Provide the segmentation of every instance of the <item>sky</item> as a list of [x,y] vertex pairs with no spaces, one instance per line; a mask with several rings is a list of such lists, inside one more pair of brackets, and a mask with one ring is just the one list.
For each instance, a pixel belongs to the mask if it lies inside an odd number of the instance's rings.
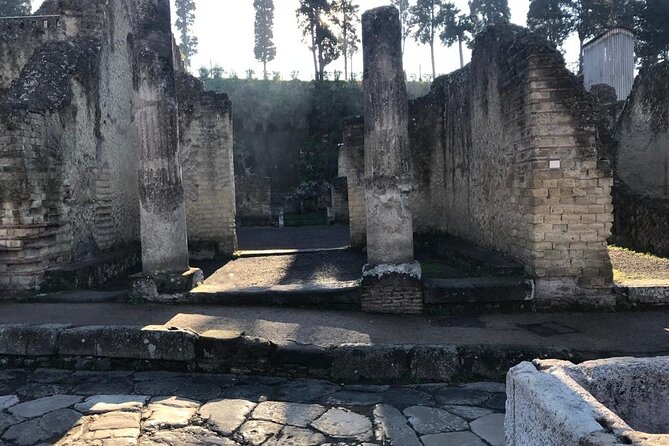
[[[199,39],[198,53],[193,59],[191,70],[196,75],[199,67],[219,65],[227,72],[233,71],[243,78],[247,70],[252,69],[260,77],[263,65],[254,59],[254,15],[253,0],[196,0],[196,20],[192,31]],[[313,78],[313,62],[307,45],[303,42],[301,32],[298,27],[295,13],[300,0],[275,0],[274,36],[277,53],[275,60],[268,65],[268,71],[281,73],[284,79],[289,79],[293,71],[299,71],[299,78],[309,80]],[[409,37],[404,56],[405,69],[409,77],[431,73],[430,51],[428,46],[418,44]],[[457,44],[448,49],[440,44],[435,50],[437,75],[449,73],[459,68],[459,58]],[[513,23],[525,26],[529,0],[509,0]],[[578,40],[574,36],[565,43],[565,57],[568,64],[573,65],[578,59]],[[361,12],[379,6],[389,4],[390,0],[358,0]],[[353,72],[362,72],[362,51],[353,58]],[[329,65],[326,70],[332,72],[336,70],[344,71],[343,59]],[[455,5],[463,11],[468,11],[467,0],[454,0]],[[465,49],[465,63],[469,62],[470,54],[469,49]],[[42,0],[33,0],[33,7],[38,6]]]

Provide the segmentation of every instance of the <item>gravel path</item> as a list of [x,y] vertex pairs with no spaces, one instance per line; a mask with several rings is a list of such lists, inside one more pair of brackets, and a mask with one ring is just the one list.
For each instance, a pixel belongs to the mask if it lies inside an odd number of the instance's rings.
[[162,372],[78,372],[58,370],[0,370],[0,445],[107,446],[143,445],[150,446],[166,445],[277,446],[281,445],[322,446],[375,445],[432,446],[453,444],[479,446],[504,445],[503,425],[506,395],[503,383],[477,383],[455,386],[440,384],[406,386],[364,385],[343,386],[324,381],[226,375],[181,374]]
[[669,258],[664,258],[655,256],[648,254],[639,253],[626,249],[612,246],[608,248],[615,275],[616,281],[626,282],[631,281],[638,281],[651,282],[655,281],[664,282],[669,281]]

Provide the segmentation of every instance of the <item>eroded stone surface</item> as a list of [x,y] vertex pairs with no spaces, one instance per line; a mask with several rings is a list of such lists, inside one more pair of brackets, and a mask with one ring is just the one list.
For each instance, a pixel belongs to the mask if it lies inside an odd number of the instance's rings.
[[256,446],[263,444],[267,439],[277,434],[283,427],[282,425],[268,421],[258,420],[250,420],[243,424],[235,436],[241,443]]
[[202,418],[206,419],[208,423],[214,431],[218,432],[223,435],[231,435],[236,429],[240,427],[245,420],[247,415],[252,411],[256,404],[246,400],[229,400],[223,399],[209,402],[201,407],[199,413]]
[[475,406],[453,405],[444,405],[443,409],[453,414],[463,418],[469,421],[472,421],[483,416],[493,413],[493,410],[489,408],[484,408]]
[[356,439],[360,441],[370,440],[372,436],[372,423],[367,417],[358,414],[346,409],[334,408],[327,412],[313,423],[312,426],[322,432],[331,437]]
[[263,446],[318,446],[325,442],[326,438],[323,434],[307,429],[290,426],[285,426],[276,437],[271,438],[264,443]]
[[421,440],[424,446],[486,446],[486,444],[476,435],[470,432],[454,432],[452,433],[434,434],[422,436]]
[[326,410],[323,406],[311,404],[292,403],[280,402],[263,402],[258,405],[252,414],[252,418],[262,420],[266,420],[285,425],[291,425],[299,427],[306,427],[324,413]]
[[364,406],[368,406],[378,404],[383,401],[383,395],[377,392],[361,392],[344,390],[330,395],[325,399],[325,403],[331,405],[341,405]]
[[413,406],[406,409],[404,413],[412,427],[421,435],[461,431],[468,429],[468,423],[463,419],[446,411],[441,409],[423,406]]
[[415,432],[409,425],[405,417],[395,408],[389,405],[377,405],[374,410],[375,438],[383,444],[391,446],[422,446]]
[[75,405],[75,410],[87,414],[94,414],[117,411],[140,411],[149,397],[138,395],[97,395],[88,398],[84,401]]
[[13,406],[19,403],[19,398],[15,395],[8,395],[6,396],[0,396],[0,411]]
[[49,412],[68,407],[83,400],[80,396],[68,395],[53,395],[55,396],[46,397],[31,401],[24,402],[9,408],[9,412],[14,415],[28,418],[39,417]]
[[474,433],[493,446],[504,446],[505,442],[504,431],[504,414],[491,414],[478,419],[474,421],[470,424],[471,429]]
[[436,396],[439,403],[453,405],[478,405],[482,404],[491,397],[490,393],[480,390],[474,389],[452,388],[445,388],[438,392]]

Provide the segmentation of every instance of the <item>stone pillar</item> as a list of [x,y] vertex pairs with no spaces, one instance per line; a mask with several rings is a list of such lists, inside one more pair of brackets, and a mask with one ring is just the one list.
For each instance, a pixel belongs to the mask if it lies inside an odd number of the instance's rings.
[[413,218],[409,203],[409,196],[411,188],[411,171],[408,129],[408,104],[401,52],[401,28],[398,9],[388,6],[370,10],[363,14],[363,41],[365,108],[364,124],[365,168],[365,189],[367,216],[367,245],[368,263],[363,274],[363,309],[370,311],[402,313],[416,313],[422,311],[422,286],[420,265],[414,261],[413,236]]
[[169,0],[139,0],[137,7],[139,19],[133,44],[134,58],[134,92],[133,107],[135,132],[141,155],[138,176],[143,273],[135,278],[133,285],[133,297],[155,297],[159,294],[169,294],[188,291],[203,277],[201,271],[189,268],[189,262],[184,193],[178,156],[178,117],[176,87],[173,60],[170,9]]

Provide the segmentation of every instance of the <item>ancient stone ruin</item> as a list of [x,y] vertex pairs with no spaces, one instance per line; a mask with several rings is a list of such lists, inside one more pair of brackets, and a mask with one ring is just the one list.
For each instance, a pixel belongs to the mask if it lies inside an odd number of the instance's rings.
[[79,1],[49,0],[32,17],[0,19],[2,65],[0,115],[0,157],[3,167],[0,189],[2,205],[2,228],[0,232],[0,286],[13,291],[75,287],[94,287],[129,271],[141,262],[145,274],[181,277],[189,268],[188,242],[193,250],[229,255],[236,249],[234,188],[232,154],[231,105],[225,94],[204,92],[201,83],[181,71],[180,62],[175,62],[168,1]]

